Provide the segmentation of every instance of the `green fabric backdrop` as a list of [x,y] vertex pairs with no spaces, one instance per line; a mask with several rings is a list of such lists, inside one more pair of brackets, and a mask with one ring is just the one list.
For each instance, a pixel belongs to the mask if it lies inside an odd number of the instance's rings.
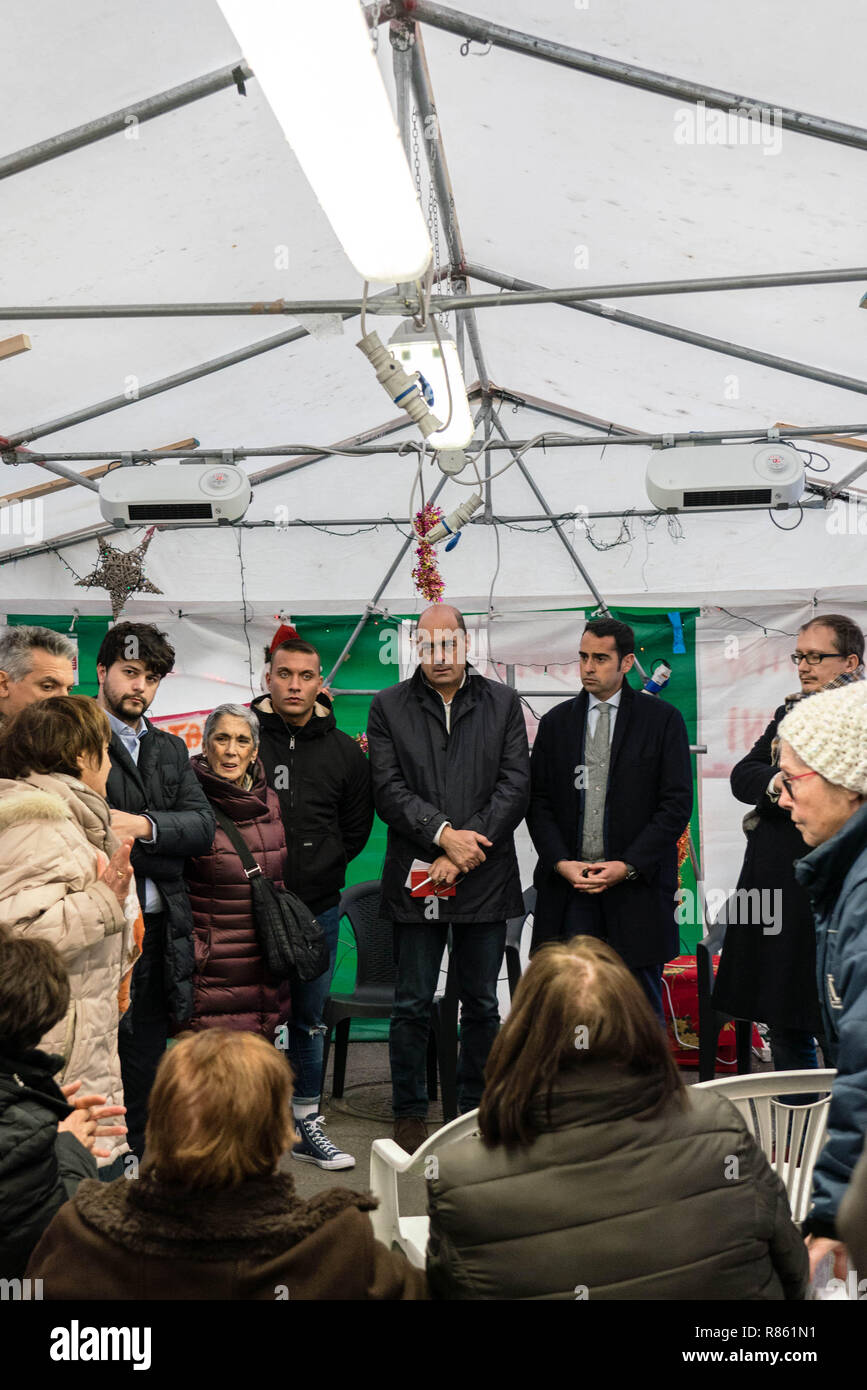
[[[691,743],[697,742],[697,696],[695,650],[695,609],[680,610],[686,654],[673,655],[673,628],[666,609],[611,610],[613,615],[635,628],[637,654],[648,673],[659,659],[667,660],[673,675],[664,695],[684,716]],[[388,658],[396,654],[401,614],[389,619],[370,618],[337,675],[334,685],[360,689],[383,689],[398,680],[398,665]],[[357,623],[357,616],[324,617],[310,616],[294,622],[300,636],[313,643],[321,653],[323,670],[327,672],[336,660]],[[95,657],[110,620],[104,617],[78,617],[74,630],[79,642],[79,682],[75,693],[97,694]],[[380,877],[387,839],[384,825],[377,816],[367,847],[351,864],[347,880],[349,884]],[[365,731],[371,697],[341,696],[335,701],[335,713],[339,727],[352,736]],[[332,990],[336,992],[351,992],[355,978],[355,947],[351,931],[343,922]],[[68,634],[72,616],[8,615],[8,624],[34,623]],[[352,1024],[353,1037],[382,1038],[387,1036],[387,1021],[360,1021]],[[680,943],[683,954],[692,954],[701,932],[698,927],[684,929]],[[682,871],[683,886],[695,891],[695,878],[688,860]],[[699,845],[699,820],[697,798],[691,825],[694,845]],[[566,610],[576,612],[576,629],[584,610]],[[641,687],[637,677],[631,684]]]

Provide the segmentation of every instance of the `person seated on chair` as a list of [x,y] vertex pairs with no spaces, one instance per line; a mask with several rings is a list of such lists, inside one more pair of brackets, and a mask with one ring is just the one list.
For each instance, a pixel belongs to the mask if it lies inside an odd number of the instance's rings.
[[786,1191],[733,1105],[719,1091],[685,1088],[643,988],[610,945],[583,934],[566,943],[546,943],[535,953],[515,992],[512,1009],[491,1050],[478,1117],[480,1133],[449,1145],[437,1154],[438,1174],[429,1181],[430,1228],[426,1268],[432,1296],[443,1299],[799,1300],[805,1297],[808,1265],[801,1238],[790,1216]]
[[811,851],[795,863],[796,879],[808,892],[816,924],[816,962],[826,1064],[838,1070],[831,1091],[826,1141],[814,1167],[811,1207],[804,1224],[813,1274],[826,1255],[833,1254],[835,1277],[847,1277],[846,1251],[836,1232],[837,1211],[860,1156],[867,1122],[867,682],[859,681],[839,689],[825,690],[796,705],[780,724],[781,806],[791,812],[792,820]]
[[78,1300],[411,1300],[427,1298],[425,1274],[375,1240],[368,1214],[377,1204],[369,1193],[333,1187],[303,1201],[296,1194],[292,1176],[278,1170],[282,1156],[296,1138],[291,1108],[291,1072],[277,1049],[258,1034],[212,1029],[183,1036],[161,1059],[149,1103],[145,1157],[137,1181],[120,1178],[108,1185],[86,1180],[45,1231],[27,1266],[28,1277],[42,1278],[45,1300]]
[[26,938],[0,929],[0,1280],[21,1278],[30,1254],[57,1210],[72,1196],[81,1180],[98,1176],[96,1156],[107,1156],[99,1136],[124,1134],[123,1106],[104,1107],[104,1096],[83,1094],[80,1079],[58,1087],[53,1078],[63,1065],[62,1057],[38,1050],[37,1043],[68,1015],[71,993],[69,976],[59,952],[48,940]]

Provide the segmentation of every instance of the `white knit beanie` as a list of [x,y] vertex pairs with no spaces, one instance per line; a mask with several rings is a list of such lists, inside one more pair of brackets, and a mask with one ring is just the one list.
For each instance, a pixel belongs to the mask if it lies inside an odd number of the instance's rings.
[[859,680],[840,688],[816,693],[797,702],[778,727],[778,738],[788,743],[798,757],[811,769],[833,784],[867,797],[867,680]]

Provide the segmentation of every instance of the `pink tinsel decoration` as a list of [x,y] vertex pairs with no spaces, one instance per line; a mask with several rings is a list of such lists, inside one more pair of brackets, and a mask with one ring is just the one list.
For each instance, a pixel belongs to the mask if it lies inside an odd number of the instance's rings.
[[[431,603],[439,603],[443,596],[445,587],[436,562],[434,545],[422,539],[416,547],[416,563],[412,575],[417,591]],[[425,536],[444,516],[441,507],[428,503],[415,516],[416,531]]]

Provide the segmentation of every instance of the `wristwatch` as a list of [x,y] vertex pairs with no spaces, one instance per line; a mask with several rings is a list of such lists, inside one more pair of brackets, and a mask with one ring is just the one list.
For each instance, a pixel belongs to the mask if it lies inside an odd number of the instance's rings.
[[636,868],[630,864],[626,863],[625,865],[626,871],[626,877],[627,881],[634,881],[640,876]]

